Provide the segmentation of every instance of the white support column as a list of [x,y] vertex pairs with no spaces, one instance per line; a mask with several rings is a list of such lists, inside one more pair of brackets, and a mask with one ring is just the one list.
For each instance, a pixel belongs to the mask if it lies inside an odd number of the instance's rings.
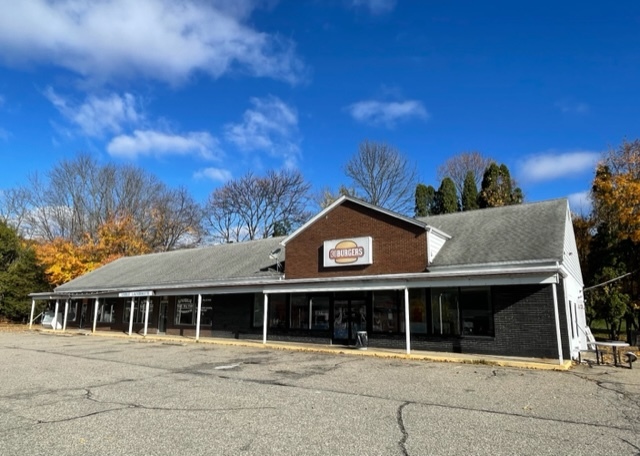
[[95,333],[96,331],[96,327],[98,314],[99,302],[99,298],[96,298],[94,308],[94,316],[93,320],[92,333]]
[[268,294],[264,292],[264,305],[263,326],[263,344],[267,344],[267,337],[268,315]]
[[54,318],[53,331],[56,331],[59,323],[58,319],[59,301],[57,298],[55,302],[54,314]]
[[130,336],[132,335],[133,325],[134,314],[135,306],[135,299],[133,296],[131,299],[131,308],[130,313],[129,326],[128,335]]
[[65,302],[65,306],[63,323],[62,332],[66,331],[67,322],[68,314],[69,303],[69,299],[66,299]]
[[144,331],[143,333],[145,337],[147,335],[148,327],[149,312],[150,302],[150,298],[151,297],[147,296],[146,301],[145,311],[144,326]]
[[411,354],[410,326],[409,303],[409,290],[405,286],[404,293],[405,326],[406,342],[406,350],[407,354]]
[[29,329],[32,329],[33,317],[34,319],[35,303],[36,301],[34,297],[32,300],[32,304],[31,309],[29,323]]
[[198,294],[197,308],[196,325],[196,341],[198,341],[200,336],[201,313],[202,303],[202,295]]
[[553,299],[554,309],[555,322],[556,328],[557,340],[558,356],[559,364],[561,365],[563,364],[562,343],[558,305],[557,294],[557,287],[556,283],[553,283],[552,286]]

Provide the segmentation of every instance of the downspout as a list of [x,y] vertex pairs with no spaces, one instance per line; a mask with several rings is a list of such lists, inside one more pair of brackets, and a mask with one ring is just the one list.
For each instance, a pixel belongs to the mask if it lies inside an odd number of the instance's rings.
[[[558,356],[559,363],[561,366],[564,362],[563,360],[562,347],[562,342],[560,326],[559,312],[557,296],[557,284],[555,283],[559,280],[556,274],[556,281],[552,284],[552,288],[554,308],[554,313],[556,329],[557,340]],[[557,261],[556,264],[558,270],[557,274],[559,274],[559,264]]]

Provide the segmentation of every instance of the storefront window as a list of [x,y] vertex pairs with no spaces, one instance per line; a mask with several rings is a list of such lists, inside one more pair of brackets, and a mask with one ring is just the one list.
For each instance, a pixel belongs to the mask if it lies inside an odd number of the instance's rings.
[[253,317],[253,328],[259,328],[263,327],[264,309],[264,294],[256,293],[254,298]]
[[310,318],[310,314],[309,310],[310,306],[306,294],[293,294],[290,298],[290,328],[295,329],[309,329],[311,325]]
[[[144,323],[146,304],[146,297],[135,297],[134,300],[134,308],[133,323],[140,324]],[[131,308],[131,300],[127,298],[124,302],[123,322],[129,323],[130,314]],[[151,316],[153,312],[153,304],[150,300],[149,305],[149,323],[151,320]],[[106,300],[111,303],[112,310],[115,303],[115,300]],[[115,316],[114,319],[111,321],[115,321]]]
[[70,322],[75,322],[77,317],[78,301],[72,300],[69,303],[67,317],[67,321]]
[[[373,324],[372,328],[374,332],[397,333],[400,327],[399,325],[400,313],[398,308],[397,293],[394,291],[381,291],[373,293]],[[404,329],[404,323],[403,321],[402,329]]]
[[213,322],[213,302],[211,296],[202,296],[201,310],[200,325],[203,326],[211,326]]
[[[123,322],[123,323],[127,323],[130,321],[131,307],[131,299],[127,299],[124,301]],[[137,309],[137,303],[134,302],[134,320],[135,318],[135,313]]]
[[448,289],[444,288],[434,288],[431,292],[432,333],[436,335],[449,336],[455,336],[460,335],[460,312],[458,302],[458,290],[455,288]]
[[269,318],[269,328],[276,329],[284,329],[287,327],[286,304],[286,295],[282,294],[271,294],[270,297],[268,306]]
[[468,336],[494,336],[494,320],[489,287],[478,287],[474,288],[448,288],[431,289],[431,310],[432,320],[431,325],[432,333],[436,335],[453,336],[463,335]]
[[176,306],[175,325],[194,325],[194,297],[192,296],[190,297],[178,297],[176,300]]
[[329,314],[330,302],[328,297],[314,297],[309,300],[309,306],[311,318],[311,330],[329,330]]
[[460,288],[460,309],[462,317],[462,329],[464,335],[473,335],[494,336],[494,326],[493,311],[490,298],[489,288],[484,287],[482,288]]
[[97,322],[102,323],[110,323],[115,322],[114,309],[114,303],[112,299],[107,299],[99,303],[98,311]]
[[411,333],[422,334],[427,334],[427,310],[426,289],[409,289],[409,305],[410,327]]

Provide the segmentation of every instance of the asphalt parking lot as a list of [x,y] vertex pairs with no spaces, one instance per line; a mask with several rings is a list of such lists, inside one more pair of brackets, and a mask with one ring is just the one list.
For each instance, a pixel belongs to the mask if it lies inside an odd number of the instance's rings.
[[232,346],[131,341],[97,336],[57,335],[30,332],[0,333],[0,455],[135,455],[448,455],[469,454],[640,455],[640,370],[605,366],[579,366],[567,372],[542,371],[472,365],[310,353]]

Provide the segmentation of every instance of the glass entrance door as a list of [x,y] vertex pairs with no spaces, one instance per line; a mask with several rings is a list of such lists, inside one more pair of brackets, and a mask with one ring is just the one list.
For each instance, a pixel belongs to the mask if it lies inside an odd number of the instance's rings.
[[81,313],[79,323],[79,328],[84,328],[86,321],[87,308],[87,304],[88,303],[84,302],[81,307]]
[[158,332],[160,333],[164,333],[166,332],[167,320],[167,301],[163,300],[160,303],[158,321]]
[[365,331],[367,327],[366,319],[366,301],[363,299],[334,299],[333,343],[347,345],[354,345],[358,331]]

